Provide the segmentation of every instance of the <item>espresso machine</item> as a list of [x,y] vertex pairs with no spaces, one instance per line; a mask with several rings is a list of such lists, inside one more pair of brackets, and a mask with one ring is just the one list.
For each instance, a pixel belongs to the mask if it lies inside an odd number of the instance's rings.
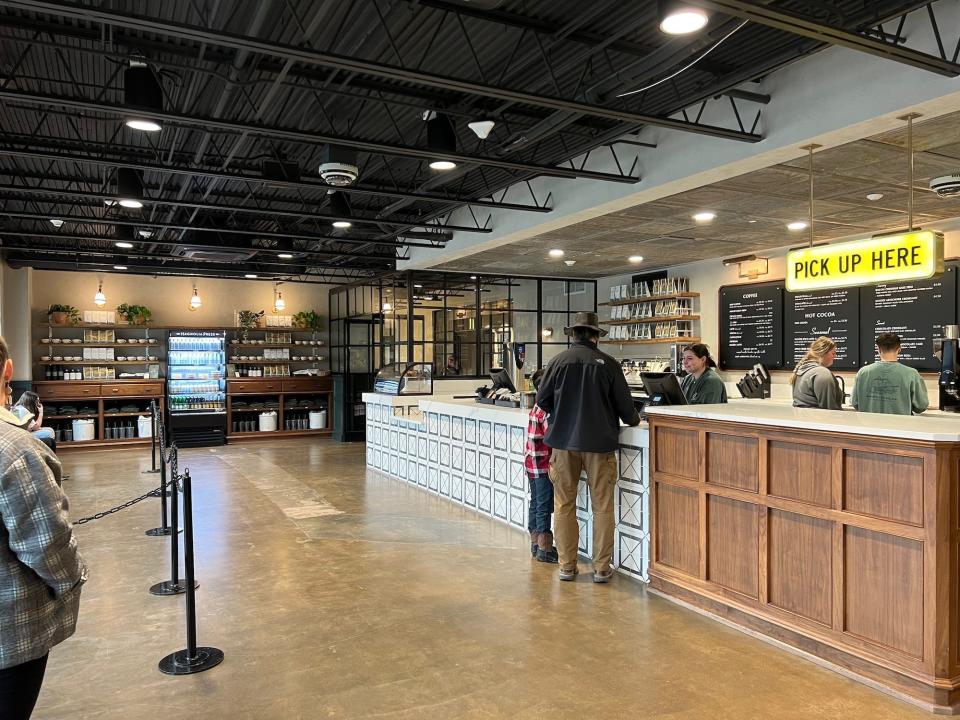
[[960,345],[960,336],[957,325],[946,325],[943,329],[943,338],[941,348],[941,367],[939,377],[939,407],[940,411],[960,412],[960,359],[958,355],[958,345]]

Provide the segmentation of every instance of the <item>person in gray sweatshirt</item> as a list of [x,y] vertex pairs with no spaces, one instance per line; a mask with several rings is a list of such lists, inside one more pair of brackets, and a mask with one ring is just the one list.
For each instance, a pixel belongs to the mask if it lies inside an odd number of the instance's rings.
[[836,343],[828,337],[819,337],[811,344],[803,358],[798,362],[791,380],[793,388],[793,407],[814,408],[840,410],[843,402],[843,392],[829,368],[836,356]]

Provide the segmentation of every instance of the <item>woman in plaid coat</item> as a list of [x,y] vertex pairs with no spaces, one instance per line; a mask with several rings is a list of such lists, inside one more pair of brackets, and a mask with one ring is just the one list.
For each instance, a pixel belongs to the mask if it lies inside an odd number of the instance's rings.
[[50,649],[73,634],[77,619],[81,586],[86,581],[86,569],[78,551],[67,512],[69,502],[60,487],[61,466],[55,455],[23,428],[26,422],[6,409],[13,367],[6,344],[0,337],[0,380],[4,402],[0,410],[0,716],[7,720],[25,720],[30,717],[40,689]]

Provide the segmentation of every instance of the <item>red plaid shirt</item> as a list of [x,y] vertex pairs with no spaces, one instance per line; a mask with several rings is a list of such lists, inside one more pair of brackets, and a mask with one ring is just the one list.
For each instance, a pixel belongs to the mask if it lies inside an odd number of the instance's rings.
[[544,440],[547,429],[546,412],[535,404],[529,415],[525,453],[525,466],[528,477],[547,475],[549,469],[551,449]]

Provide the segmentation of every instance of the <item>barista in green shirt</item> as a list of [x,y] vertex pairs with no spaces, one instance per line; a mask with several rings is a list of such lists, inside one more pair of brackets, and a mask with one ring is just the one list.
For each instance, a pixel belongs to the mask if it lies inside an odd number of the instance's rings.
[[695,343],[684,348],[682,361],[684,369],[688,374],[681,380],[681,388],[689,404],[704,404],[727,403],[727,396],[725,386],[722,379],[715,370],[716,364],[711,355],[707,345],[700,343]]
[[901,364],[898,359],[901,344],[899,336],[893,333],[885,332],[877,336],[876,343],[880,357],[879,361],[861,368],[857,374],[851,400],[852,405],[859,411],[890,414],[909,415],[913,413],[921,413],[928,408],[928,394],[924,383],[917,370]]

